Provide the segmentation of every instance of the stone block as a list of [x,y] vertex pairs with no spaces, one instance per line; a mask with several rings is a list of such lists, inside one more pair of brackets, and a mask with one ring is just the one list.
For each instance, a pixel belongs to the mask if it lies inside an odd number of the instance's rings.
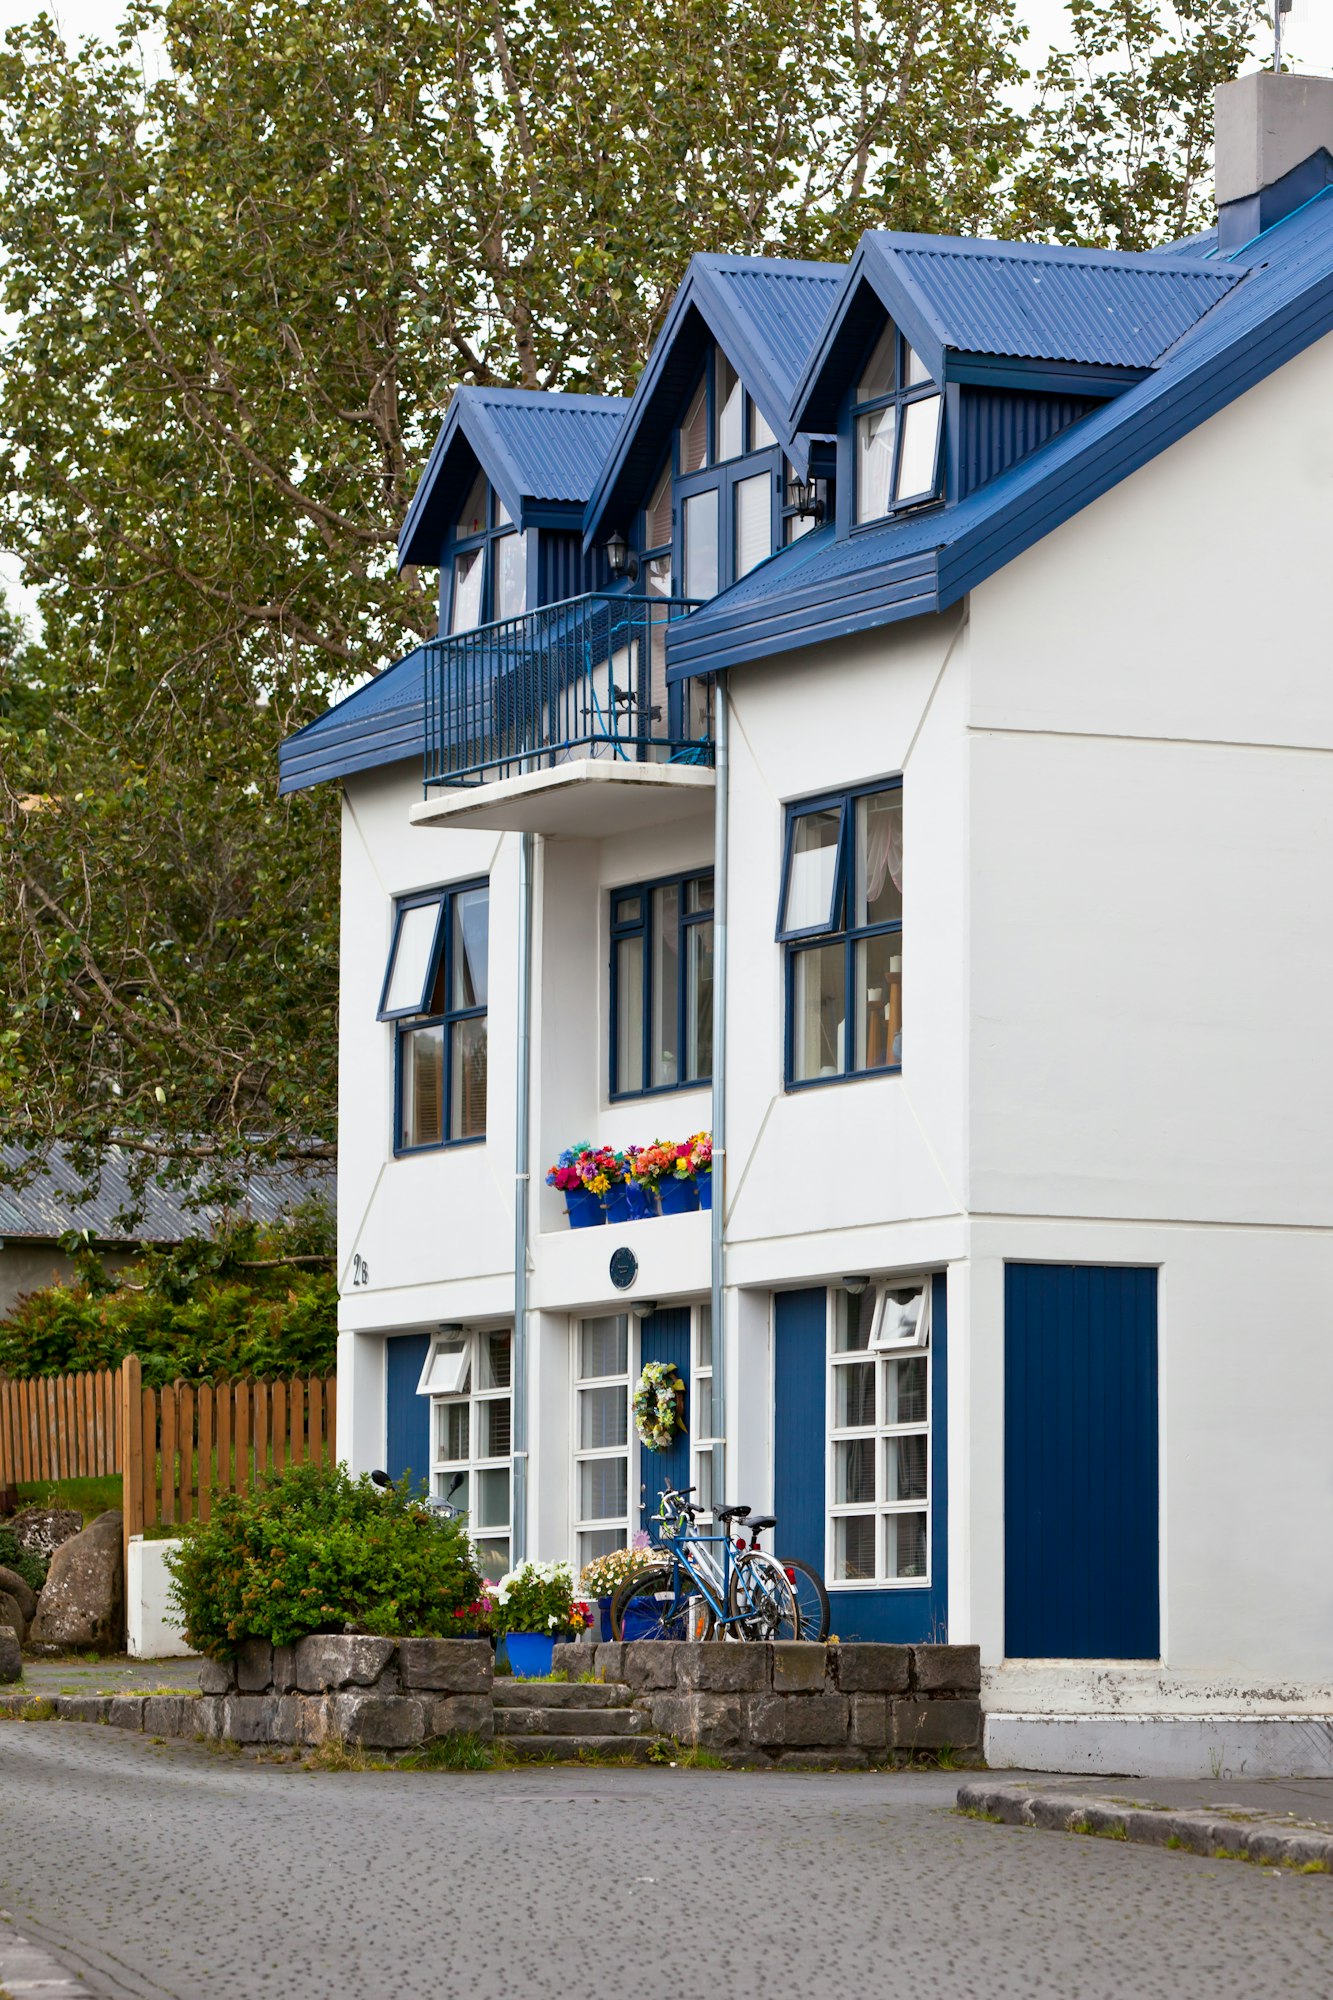
[[207,1696],[219,1696],[235,1691],[236,1685],[234,1661],[216,1661],[206,1658],[200,1662],[199,1677],[201,1693]]
[[22,1677],[22,1658],[19,1640],[9,1626],[0,1627],[0,1683],[13,1683]]
[[654,1690],[673,1688],[676,1684],[678,1656],[687,1649],[687,1642],[666,1640],[636,1640],[623,1645],[622,1678],[630,1687]]
[[235,1657],[236,1688],[241,1693],[265,1693],[271,1688],[273,1680],[273,1647],[269,1642],[255,1637],[242,1641]]
[[196,1732],[208,1741],[221,1741],[223,1734],[223,1724],[225,1709],[225,1696],[204,1694],[194,1703]]
[[935,1699],[925,1701],[899,1699],[892,1702],[892,1745],[904,1750],[933,1750],[947,1747],[970,1752],[980,1747],[982,1728],[980,1703],[974,1700]]
[[194,1735],[195,1700],[191,1697],[165,1696],[150,1696],[144,1701],[143,1728],[147,1735],[175,1738]]
[[274,1741],[273,1730],[279,1698],[268,1694],[238,1694],[223,1697],[221,1732],[223,1739],[246,1745],[266,1744]]
[[403,1690],[426,1690],[464,1696],[489,1694],[494,1678],[493,1654],[488,1641],[420,1638],[399,1641],[398,1666]]
[[721,1693],[765,1691],[769,1685],[769,1648],[760,1644],[745,1644],[711,1641],[689,1644],[682,1649],[677,1662],[677,1683],[681,1689]]
[[405,1696],[389,1697],[368,1693],[350,1692],[338,1695],[333,1703],[338,1731],[345,1742],[369,1749],[402,1749],[421,1745],[425,1735],[425,1705],[418,1698]]
[[742,1697],[735,1694],[713,1693],[698,1693],[688,1697],[693,1713],[691,1741],[696,1745],[713,1750],[729,1749],[743,1746],[747,1741]]
[[980,1689],[980,1660],[979,1645],[918,1645],[913,1648],[914,1688],[921,1694],[951,1694],[978,1696]]
[[489,1694],[464,1694],[443,1695],[424,1704],[427,1714],[426,1737],[460,1734],[470,1734],[489,1740],[495,1732],[494,1705]]
[[313,1635],[299,1641],[295,1647],[295,1685],[302,1692],[315,1693],[352,1687],[369,1687],[378,1680],[393,1657],[396,1643],[393,1639],[361,1635]]
[[120,1649],[124,1638],[124,1578],[121,1513],[108,1510],[79,1533],[61,1543],[55,1550],[29,1638],[36,1644],[107,1653]]
[[634,1705],[646,1712],[654,1732],[671,1738],[682,1745],[692,1744],[695,1716],[693,1695],[676,1691],[646,1693]]
[[823,1644],[801,1641],[779,1641],[764,1649],[772,1655],[772,1687],[776,1693],[821,1693],[825,1691],[829,1649]]
[[114,1727],[141,1731],[143,1720],[144,1698],[136,1696],[116,1696],[109,1699],[106,1721]]
[[869,1750],[881,1750],[887,1746],[889,1739],[889,1704],[886,1696],[875,1694],[856,1694],[849,1697],[849,1743],[856,1747]]
[[622,1683],[624,1679],[624,1656],[625,1648],[623,1642],[602,1642],[595,1647],[593,1670],[602,1681],[609,1683]]
[[59,1696],[59,1713],[62,1720],[86,1723],[104,1723],[109,1719],[110,1697],[89,1695]]
[[871,1643],[846,1643],[830,1649],[831,1665],[840,1692],[862,1694],[905,1694],[911,1685],[912,1649],[906,1645]]
[[292,1697],[295,1717],[295,1741],[300,1745],[317,1746],[340,1733],[335,1706],[338,1696],[313,1696],[297,1694]]
[[273,1646],[272,1684],[273,1692],[282,1695],[290,1694],[296,1690],[295,1646],[288,1644]]
[[748,1697],[744,1724],[750,1741],[765,1747],[814,1747],[843,1748],[847,1743],[849,1720],[849,1699],[839,1694],[775,1695]]

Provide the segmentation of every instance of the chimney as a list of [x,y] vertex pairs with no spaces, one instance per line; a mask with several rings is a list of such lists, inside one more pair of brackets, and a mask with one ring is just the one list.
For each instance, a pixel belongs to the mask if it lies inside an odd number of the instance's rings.
[[1333,79],[1264,70],[1218,86],[1215,96],[1215,188],[1219,219],[1219,248],[1223,253],[1237,249],[1281,220],[1333,182]]

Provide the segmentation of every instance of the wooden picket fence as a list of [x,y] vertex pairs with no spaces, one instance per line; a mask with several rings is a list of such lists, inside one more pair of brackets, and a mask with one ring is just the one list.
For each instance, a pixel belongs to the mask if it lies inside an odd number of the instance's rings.
[[118,1371],[107,1370],[20,1381],[0,1377],[0,1489],[23,1483],[114,1475],[120,1468]]

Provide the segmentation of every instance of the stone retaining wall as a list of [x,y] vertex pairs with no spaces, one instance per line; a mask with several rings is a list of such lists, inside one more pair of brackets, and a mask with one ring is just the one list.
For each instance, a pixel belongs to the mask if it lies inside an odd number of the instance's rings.
[[643,1641],[597,1646],[595,1655],[598,1678],[628,1684],[657,1732],[686,1746],[707,1748],[734,1761],[885,1762],[918,1752],[950,1749],[968,1759],[979,1756],[982,1738],[979,1648],[966,1646],[855,1643],[822,1646],[805,1642],[754,1644]]
[[229,1663],[202,1662],[196,1728],[205,1738],[251,1744],[316,1746],[334,1740],[375,1749],[411,1749],[434,1737],[466,1733],[489,1739],[495,1733],[492,1694],[494,1663],[490,1642],[483,1640],[398,1639],[358,1636],[313,1636],[286,1647],[250,1640]]

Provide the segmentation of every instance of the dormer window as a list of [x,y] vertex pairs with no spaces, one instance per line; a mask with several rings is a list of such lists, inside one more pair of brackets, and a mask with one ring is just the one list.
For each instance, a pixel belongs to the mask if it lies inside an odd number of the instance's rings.
[[[696,388],[687,403],[676,435],[675,474],[680,589],[685,597],[705,601],[740,578],[773,553],[783,537],[783,462],[775,434],[746,390],[737,370],[719,347],[711,348]],[[651,519],[659,507],[656,495],[646,511]]]
[[857,523],[881,519],[902,509],[936,500],[940,489],[941,392],[906,339],[890,321],[875,343],[856,386],[854,403],[855,505]]
[[527,536],[517,531],[512,517],[483,472],[478,472],[455,524],[450,575],[449,631],[455,634],[470,631],[486,623],[523,616],[527,606]]

